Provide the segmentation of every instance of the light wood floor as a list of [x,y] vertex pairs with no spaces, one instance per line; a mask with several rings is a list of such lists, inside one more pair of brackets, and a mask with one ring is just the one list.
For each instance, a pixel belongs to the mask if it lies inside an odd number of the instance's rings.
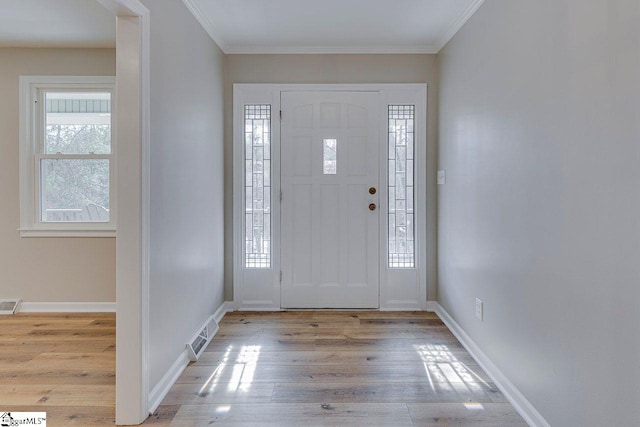
[[47,426],[83,426],[114,425],[115,411],[115,314],[17,314],[10,316],[0,316],[0,411],[38,411],[47,412]]
[[167,426],[204,426],[212,424],[226,426],[462,426],[527,426],[524,421],[488,377],[434,313],[345,312],[283,312],[279,313],[228,313],[222,321],[220,330],[199,361],[190,365],[179,379],[156,412],[145,424]]
[[[144,424],[158,426],[289,426],[527,426],[510,404],[434,313],[342,312],[285,312],[281,313],[230,313],[225,316],[218,333],[200,360],[187,368],[156,412]],[[111,314],[76,314],[54,315],[19,314],[0,318],[0,410],[48,412],[48,426],[94,426],[113,425],[115,394],[115,316]]]

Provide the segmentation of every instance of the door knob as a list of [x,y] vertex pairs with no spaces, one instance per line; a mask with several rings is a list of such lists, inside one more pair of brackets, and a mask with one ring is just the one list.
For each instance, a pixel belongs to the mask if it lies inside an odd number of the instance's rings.
[[374,195],[376,192],[377,191],[375,187],[370,187],[369,189],[369,193],[372,195]]
[[372,203],[370,204],[369,205],[369,210],[374,211],[376,208],[376,204]]

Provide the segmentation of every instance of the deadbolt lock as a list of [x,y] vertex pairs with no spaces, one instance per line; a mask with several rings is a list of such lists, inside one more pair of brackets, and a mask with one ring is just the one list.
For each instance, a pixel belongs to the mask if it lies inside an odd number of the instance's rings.
[[369,189],[369,193],[372,195],[374,195],[376,192],[377,191],[375,187],[370,187]]
[[376,204],[372,203],[370,205],[369,203],[369,208],[372,212],[373,211],[376,209]]

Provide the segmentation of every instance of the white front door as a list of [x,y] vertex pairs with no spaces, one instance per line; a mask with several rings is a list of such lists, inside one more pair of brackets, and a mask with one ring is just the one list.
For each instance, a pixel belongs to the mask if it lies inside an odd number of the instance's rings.
[[282,118],[281,129],[281,261],[282,265],[281,308],[379,308],[379,166],[379,92],[309,91],[282,92],[281,99]]

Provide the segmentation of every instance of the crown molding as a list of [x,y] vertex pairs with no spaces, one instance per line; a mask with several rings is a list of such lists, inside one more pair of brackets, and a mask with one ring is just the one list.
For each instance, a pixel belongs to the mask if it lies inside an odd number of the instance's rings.
[[469,5],[454,21],[449,28],[445,34],[439,41],[436,45],[437,53],[445,46],[466,23],[484,3],[486,0],[475,0],[469,4]]
[[211,22],[202,11],[197,4],[195,0],[183,0],[183,2],[188,9],[216,44],[225,54],[229,53],[227,47],[222,41],[221,37],[217,33],[214,26]]
[[139,0],[96,0],[100,4],[106,9],[116,16],[141,16],[145,15],[149,13],[149,11],[143,3]]
[[434,54],[438,51],[436,46],[429,45],[427,46],[229,46],[223,51],[227,54]]
[[197,4],[197,0],[182,0],[185,5],[221,50],[226,54],[437,54],[455,35],[483,4],[486,0],[473,0],[452,23],[446,33],[436,44],[417,46],[274,46],[240,45],[235,46],[225,44],[213,25]]

